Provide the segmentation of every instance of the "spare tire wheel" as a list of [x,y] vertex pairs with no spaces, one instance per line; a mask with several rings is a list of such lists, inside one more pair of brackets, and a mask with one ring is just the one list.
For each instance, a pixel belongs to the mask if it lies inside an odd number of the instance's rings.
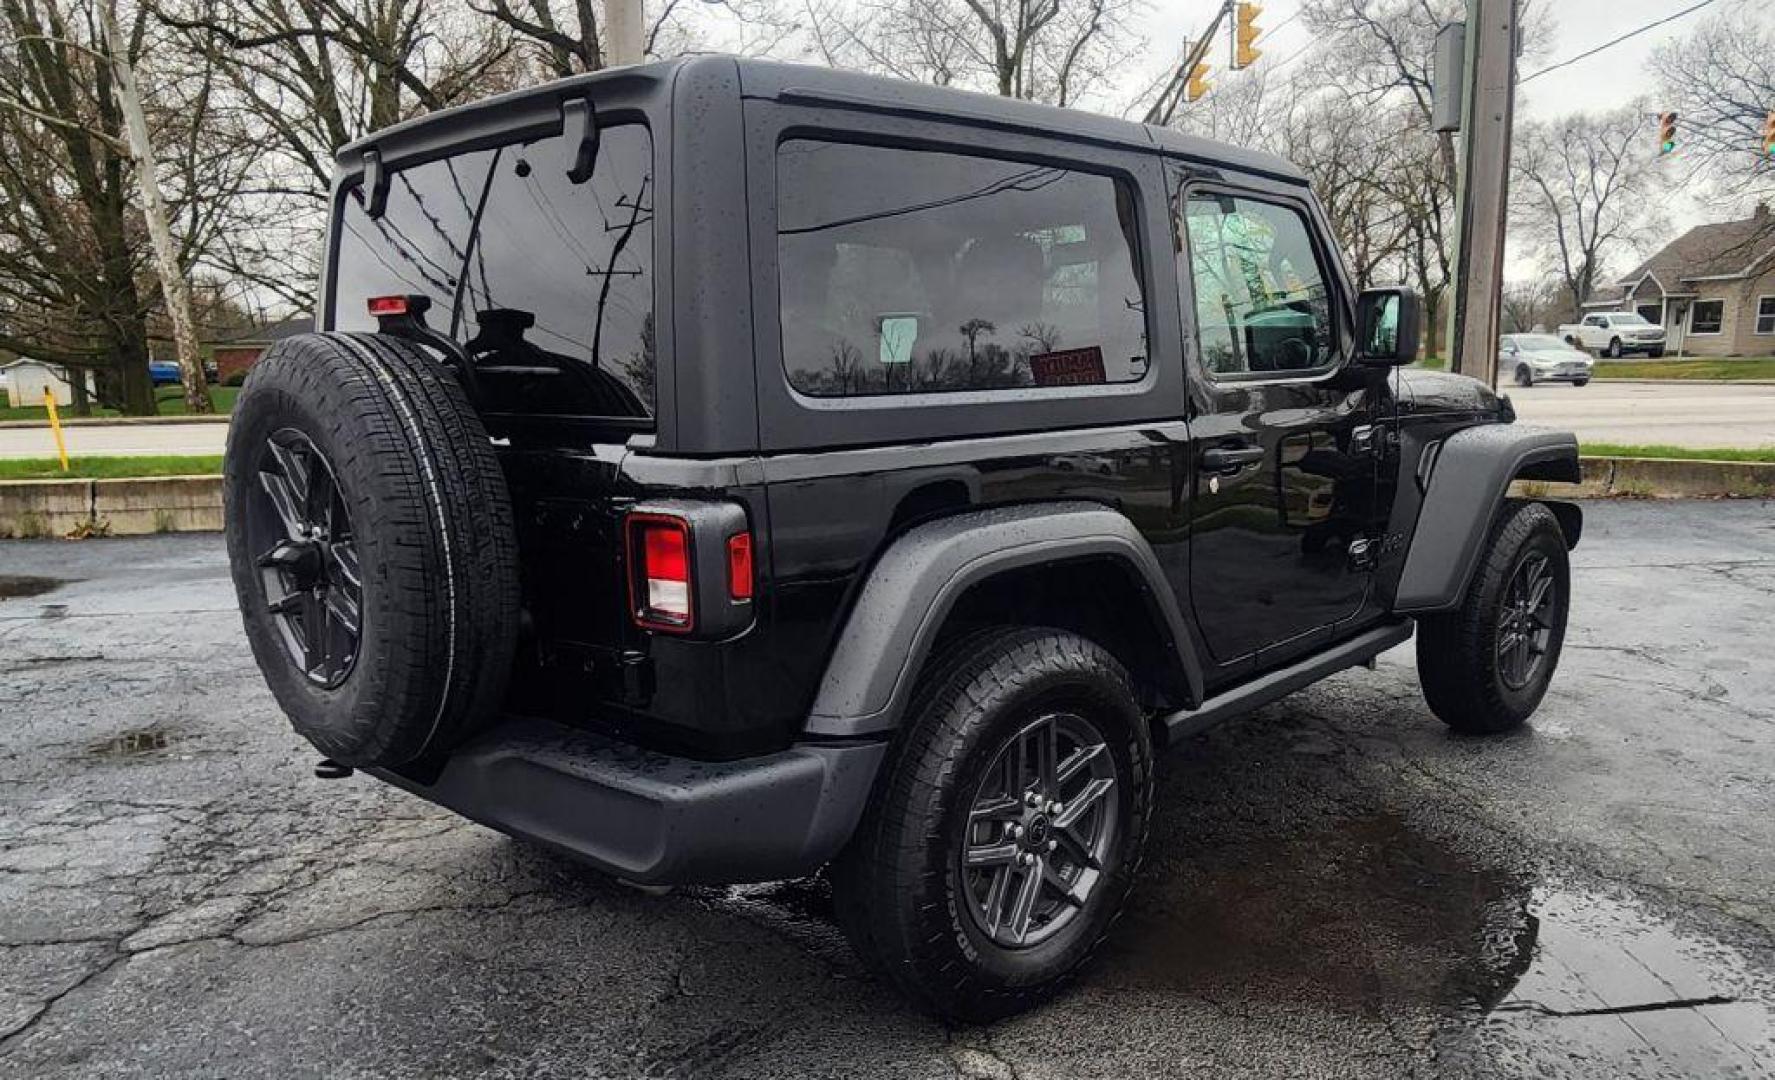
[[519,615],[516,537],[508,489],[486,430],[454,376],[418,345],[379,334],[304,334],[275,344],[252,368],[233,414],[225,461],[225,532],[232,573],[251,650],[267,682],[297,731],[334,761],[353,766],[393,766],[454,745],[497,712],[508,680]]

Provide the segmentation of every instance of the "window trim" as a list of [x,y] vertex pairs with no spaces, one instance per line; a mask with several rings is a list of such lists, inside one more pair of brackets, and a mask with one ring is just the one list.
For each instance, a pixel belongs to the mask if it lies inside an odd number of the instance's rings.
[[[778,376],[794,403],[816,412],[868,409],[920,408],[1135,395],[1150,392],[1156,384],[1155,329],[1151,292],[1158,286],[1143,246],[1140,224],[1142,189],[1136,176],[1113,167],[1089,166],[1072,159],[1043,160],[1035,155],[999,152],[989,147],[969,147],[934,139],[907,140],[875,137],[865,130],[839,130],[792,124],[779,129],[770,150],[773,166],[780,162],[783,145],[793,141],[810,141],[911,153],[940,153],[969,158],[1055,168],[1110,180],[1126,197],[1135,216],[1134,227],[1127,234],[1135,278],[1143,291],[1144,338],[1147,344],[1146,369],[1140,379],[1083,385],[976,388],[962,390],[818,396],[802,390],[793,381],[783,340],[781,292],[782,262],[780,242],[771,251],[778,303],[764,315],[775,331]],[[779,229],[780,172],[773,172],[769,215]]]
[[[1753,319],[1752,336],[1768,336],[1775,335],[1775,308],[1766,315],[1762,312],[1763,304],[1768,301],[1775,301],[1775,294],[1763,294],[1756,297],[1756,306],[1753,310]],[[1769,329],[1765,330],[1759,328],[1765,318],[1772,320]]]
[[[1687,336],[1703,336],[1707,337],[1723,335],[1725,308],[1726,302],[1724,298],[1698,298],[1690,303],[1686,329]],[[1710,304],[1719,304],[1720,312],[1718,327],[1711,331],[1702,331],[1695,329],[1696,316],[1699,308],[1703,303]]]
[[[1346,343],[1346,331],[1354,320],[1348,309],[1343,276],[1333,271],[1340,268],[1328,250],[1309,202],[1304,198],[1258,190],[1221,180],[1192,180],[1186,172],[1178,184],[1174,195],[1167,201],[1169,222],[1178,261],[1179,312],[1189,318],[1189,331],[1182,336],[1183,343],[1192,345],[1190,364],[1203,379],[1217,385],[1243,387],[1313,383],[1334,377],[1348,365],[1351,353]],[[1330,363],[1288,375],[1265,372],[1218,373],[1210,371],[1202,361],[1200,327],[1197,322],[1193,255],[1186,235],[1179,236],[1179,206],[1198,193],[1218,193],[1291,210],[1303,221],[1314,258],[1332,308],[1334,351]],[[1186,304],[1181,293],[1186,284],[1190,293]]]

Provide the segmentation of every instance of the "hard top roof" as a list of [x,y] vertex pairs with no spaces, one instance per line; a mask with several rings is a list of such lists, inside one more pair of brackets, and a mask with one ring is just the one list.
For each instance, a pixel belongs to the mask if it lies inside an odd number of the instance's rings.
[[484,130],[505,115],[589,93],[596,104],[598,90],[620,83],[665,94],[684,71],[700,65],[734,65],[743,97],[795,101],[863,110],[916,114],[1140,149],[1153,149],[1212,165],[1217,164],[1299,183],[1307,182],[1299,168],[1275,155],[1086,111],[831,68],[745,58],[705,55],[612,69],[557,80],[414,118],[355,140],[337,153],[342,166],[359,163],[363,150],[424,135],[441,135],[458,127]]

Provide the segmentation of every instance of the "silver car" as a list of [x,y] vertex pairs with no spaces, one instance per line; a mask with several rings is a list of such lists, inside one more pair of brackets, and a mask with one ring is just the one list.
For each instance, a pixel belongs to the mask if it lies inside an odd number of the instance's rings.
[[1548,334],[1508,334],[1501,337],[1499,361],[1499,380],[1512,379],[1520,386],[1530,386],[1542,382],[1569,382],[1576,386],[1585,386],[1592,377],[1593,361],[1589,355]]

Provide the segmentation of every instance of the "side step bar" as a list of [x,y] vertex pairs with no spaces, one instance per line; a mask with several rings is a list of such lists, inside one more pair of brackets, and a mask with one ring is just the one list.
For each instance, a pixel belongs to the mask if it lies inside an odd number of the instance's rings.
[[1407,620],[1371,629],[1322,653],[1311,656],[1294,665],[1276,670],[1207,700],[1200,708],[1180,710],[1162,717],[1168,743],[1174,744],[1179,740],[1207,729],[1225,719],[1252,711],[1341,670],[1369,662],[1380,653],[1411,638],[1415,623]]

